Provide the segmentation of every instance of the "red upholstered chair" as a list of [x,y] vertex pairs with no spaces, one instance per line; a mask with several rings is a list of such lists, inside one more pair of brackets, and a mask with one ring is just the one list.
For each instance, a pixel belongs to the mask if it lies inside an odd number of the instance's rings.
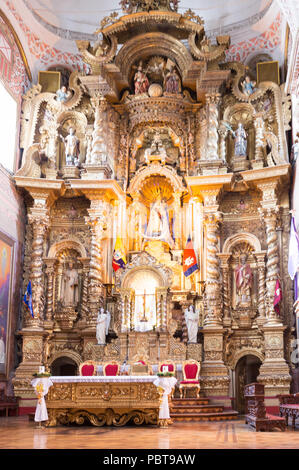
[[110,361],[110,362],[104,364],[103,367],[103,375],[106,376],[115,376],[119,375],[120,370],[120,366],[118,362],[114,361]]
[[186,397],[186,390],[192,388],[196,388],[197,391],[196,396],[198,399],[200,390],[199,376],[200,368],[200,363],[194,360],[190,359],[183,362],[183,376],[184,380],[180,382],[179,388],[180,392],[180,398]]
[[92,376],[96,375],[96,366],[95,362],[89,360],[80,364],[79,370],[79,374],[82,376]]
[[[168,372],[170,372],[174,374],[175,376],[176,370],[176,366],[174,362],[170,360],[159,361],[158,371],[161,372],[163,372],[163,366],[167,366],[168,368]],[[173,387],[171,394],[171,398],[173,398],[174,397],[175,387]]]
[[175,375],[176,371],[176,367],[174,362],[170,360],[159,361],[158,371],[161,372],[163,372],[163,366],[167,366],[168,368],[168,372],[174,373]]

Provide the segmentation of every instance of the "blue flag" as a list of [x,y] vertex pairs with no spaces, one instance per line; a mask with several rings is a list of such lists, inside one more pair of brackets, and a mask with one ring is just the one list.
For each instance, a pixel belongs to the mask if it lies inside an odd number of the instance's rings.
[[31,281],[29,281],[26,292],[25,293],[24,298],[23,300],[25,304],[29,310],[32,317],[33,319],[34,317],[34,315],[32,301],[32,290]]

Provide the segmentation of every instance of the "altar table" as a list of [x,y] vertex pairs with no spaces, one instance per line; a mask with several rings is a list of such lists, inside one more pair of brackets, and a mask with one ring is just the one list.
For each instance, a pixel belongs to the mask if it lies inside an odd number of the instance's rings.
[[53,384],[49,391],[46,402],[49,418],[47,426],[55,426],[59,424],[68,424],[75,423],[81,425],[88,423],[98,426],[108,425],[113,426],[125,426],[129,421],[137,425],[146,424],[158,425],[161,395],[158,388],[153,383],[158,377],[154,375],[150,376],[83,376],[51,377]]

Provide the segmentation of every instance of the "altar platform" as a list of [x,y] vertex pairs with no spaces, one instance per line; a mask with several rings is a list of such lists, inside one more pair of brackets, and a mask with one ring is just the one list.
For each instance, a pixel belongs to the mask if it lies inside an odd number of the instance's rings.
[[51,377],[53,384],[49,391],[46,401],[49,419],[46,426],[66,425],[74,423],[80,425],[89,423],[96,426],[123,426],[130,422],[137,425],[146,424],[157,425],[160,405],[160,396],[159,389],[152,383],[158,378],[155,374],[145,376],[81,376]]

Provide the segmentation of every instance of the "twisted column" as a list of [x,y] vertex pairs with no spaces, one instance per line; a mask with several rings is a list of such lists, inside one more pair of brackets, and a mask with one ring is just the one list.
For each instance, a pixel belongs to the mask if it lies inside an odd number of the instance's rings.
[[175,218],[174,225],[175,245],[175,250],[179,250],[181,246],[181,193],[177,192],[174,195],[174,208]]
[[89,279],[90,263],[90,259],[88,258],[79,258],[83,266],[83,278],[82,287],[81,308],[81,318],[85,324],[89,312],[88,303],[88,295]]
[[231,291],[229,277],[229,259],[231,255],[227,254],[219,253],[218,256],[220,258],[222,273],[222,280],[223,288],[222,292],[223,300],[223,322],[225,326],[229,326],[231,322],[230,313],[230,307]]
[[258,277],[258,316],[257,320],[258,324],[263,325],[265,321],[266,317],[265,310],[265,298],[266,294],[265,275],[265,253],[256,253],[255,255],[257,259]]
[[225,165],[227,162],[226,156],[227,152],[226,147],[226,140],[228,132],[228,130],[222,122],[221,124],[218,131],[220,136],[220,143],[219,147],[220,154],[220,158]]
[[101,164],[106,163],[107,157],[107,148],[105,142],[105,113],[107,109],[107,102],[102,96],[98,95],[90,99],[91,103],[95,110],[94,131],[93,129],[92,138],[91,163],[94,164]]
[[34,316],[34,320],[29,314],[26,318],[26,322],[27,326],[33,326],[38,327],[43,318],[45,302],[44,294],[43,269],[43,247],[49,224],[49,217],[45,215],[39,216],[33,214],[29,214],[28,217],[29,222],[32,226],[33,239],[32,240],[32,248],[30,270],[30,274],[29,279],[31,280],[32,290],[32,300]]
[[[98,199],[92,199],[90,210],[88,208],[89,216],[85,217],[85,221],[89,226],[91,234],[91,251],[89,277],[89,290],[88,294],[89,300],[89,315],[88,322],[90,326],[94,326],[96,323],[98,311],[103,304],[103,299],[104,289],[102,279],[103,281],[103,270],[102,241],[104,232],[107,227],[107,220],[108,210],[107,203]],[[90,194],[89,197],[93,197]]]
[[274,299],[275,289],[276,282],[279,276],[279,256],[278,237],[276,232],[277,222],[277,215],[280,209],[276,206],[262,209],[261,212],[266,228],[267,248],[267,259],[266,266],[267,272],[266,277],[267,299],[267,324],[280,323],[280,321],[274,309],[273,303]]
[[208,109],[208,130],[207,153],[207,160],[219,160],[218,151],[218,134],[219,116],[219,112],[220,94],[214,93],[216,94],[210,94],[206,97]]
[[264,137],[265,124],[262,115],[257,114],[254,118],[255,136],[255,160],[263,160]]
[[52,323],[53,319],[53,291],[54,281],[55,267],[56,259],[54,258],[49,258],[45,260],[47,266],[46,268],[47,282],[47,296],[46,315],[46,319],[45,317],[46,322],[50,325]]
[[219,259],[217,255],[218,251],[218,239],[217,235],[219,226],[222,220],[222,215],[218,212],[205,214],[204,222],[206,227],[207,245],[207,254],[206,277],[206,288],[205,292],[206,308],[206,315],[204,321],[204,326],[221,326],[222,323],[221,318],[221,310],[220,291],[221,287],[220,280],[220,276]]

